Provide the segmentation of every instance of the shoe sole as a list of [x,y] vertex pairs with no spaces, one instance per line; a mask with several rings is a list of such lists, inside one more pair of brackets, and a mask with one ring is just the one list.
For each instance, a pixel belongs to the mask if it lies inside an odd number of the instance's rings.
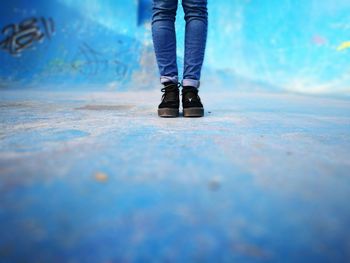
[[160,108],[162,109],[158,109],[158,115],[159,117],[168,118],[174,118],[179,116],[179,111],[178,109],[168,108]]
[[204,109],[202,108],[186,108],[188,109],[183,109],[183,116],[186,117],[203,117],[204,115]]

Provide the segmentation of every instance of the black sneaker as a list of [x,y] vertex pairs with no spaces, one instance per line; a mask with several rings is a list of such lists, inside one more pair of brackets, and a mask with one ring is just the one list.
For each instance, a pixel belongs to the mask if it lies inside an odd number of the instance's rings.
[[164,93],[162,97],[162,102],[159,104],[158,109],[158,116],[161,117],[166,117],[170,118],[173,117],[178,117],[179,115],[179,84],[169,82],[164,84],[164,88],[161,89],[162,93],[163,91]]
[[194,87],[188,86],[184,86],[182,90],[182,96],[183,116],[186,117],[203,117],[204,115],[204,109],[199,96],[198,93],[198,89]]

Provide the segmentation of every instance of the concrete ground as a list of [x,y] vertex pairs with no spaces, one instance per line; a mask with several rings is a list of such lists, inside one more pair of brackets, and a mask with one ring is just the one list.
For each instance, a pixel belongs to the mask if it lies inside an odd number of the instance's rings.
[[17,91],[1,91],[0,104],[0,197],[0,262],[350,262],[350,100],[285,94],[245,93],[201,93],[206,109],[205,118],[189,119],[185,118],[159,119],[155,112],[160,98],[160,92],[58,92],[21,90]]

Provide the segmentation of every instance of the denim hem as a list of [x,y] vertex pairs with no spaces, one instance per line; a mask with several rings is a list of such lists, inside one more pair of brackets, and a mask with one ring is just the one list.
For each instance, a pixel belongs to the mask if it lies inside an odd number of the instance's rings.
[[191,86],[197,88],[199,88],[200,84],[200,81],[199,80],[189,79],[183,79],[182,82],[182,86]]
[[161,76],[160,80],[161,84],[163,84],[167,82],[179,83],[178,82],[178,76],[171,76],[173,77],[167,76]]

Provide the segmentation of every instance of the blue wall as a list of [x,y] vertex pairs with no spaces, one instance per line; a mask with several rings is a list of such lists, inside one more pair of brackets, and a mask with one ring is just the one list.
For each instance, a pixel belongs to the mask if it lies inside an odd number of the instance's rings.
[[[94,88],[103,90],[108,89],[144,89],[157,88],[157,68],[154,59],[149,20],[150,16],[150,0],[98,0],[55,0],[49,1],[37,0],[29,2],[22,0],[17,1],[5,1],[1,7],[0,26],[2,30],[0,56],[1,63],[0,78],[0,88],[44,88],[55,89],[60,88],[81,89]],[[223,88],[239,90],[284,90],[316,94],[335,94],[346,96],[350,94],[350,0],[305,0],[279,0],[261,1],[211,0],[209,4],[209,35],[205,66],[203,70],[203,86],[209,88],[214,84],[216,88]],[[183,13],[180,7],[177,23],[179,33],[178,42],[178,56],[181,63],[183,56]]]

